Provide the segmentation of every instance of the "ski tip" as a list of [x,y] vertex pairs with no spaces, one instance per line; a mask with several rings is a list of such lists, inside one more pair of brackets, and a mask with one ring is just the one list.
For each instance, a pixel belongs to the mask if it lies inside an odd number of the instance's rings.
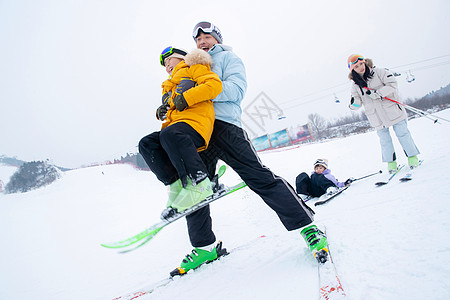
[[375,185],[376,186],[378,187],[383,186],[387,184],[386,182],[376,182]]
[[218,176],[221,177],[226,171],[226,165],[222,165],[222,167],[221,165],[218,171]]
[[184,271],[186,270],[180,267],[177,267],[177,268],[170,272],[170,276],[172,277],[185,275],[188,272]]
[[399,181],[403,182],[410,181],[413,179],[409,177],[407,178],[400,178]]

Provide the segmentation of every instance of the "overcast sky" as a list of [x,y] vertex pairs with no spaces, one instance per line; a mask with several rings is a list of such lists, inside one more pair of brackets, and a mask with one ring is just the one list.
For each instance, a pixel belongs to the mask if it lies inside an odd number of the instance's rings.
[[[239,0],[196,2],[181,1],[105,0],[0,0],[0,153],[28,161],[49,159],[59,166],[70,167],[113,159],[136,151],[136,146],[141,137],[161,128],[155,117],[155,111],[161,100],[161,84],[167,77],[164,68],[159,65],[159,55],[162,49],[170,45],[191,50],[196,47],[190,33],[198,21],[208,20],[216,24],[222,32],[225,44],[230,45],[243,60],[247,70],[248,88],[243,104],[244,108],[263,92],[282,109],[284,114],[283,125],[305,124],[309,113],[318,113],[327,118],[333,118],[348,114],[349,88],[347,58],[351,53],[359,53],[374,60],[376,66],[390,68],[403,74],[398,79],[402,97],[419,97],[450,83],[450,0],[410,1],[381,0],[273,1],[245,1]],[[406,74],[410,71],[417,79],[411,83],[406,82]],[[244,118],[244,123],[251,125],[251,120]],[[340,104],[335,103],[335,96],[341,100]]]

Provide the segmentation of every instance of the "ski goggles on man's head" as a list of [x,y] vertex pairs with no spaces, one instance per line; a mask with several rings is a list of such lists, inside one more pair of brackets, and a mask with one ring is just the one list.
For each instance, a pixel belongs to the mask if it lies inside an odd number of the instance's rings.
[[215,27],[212,23],[208,22],[199,22],[194,28],[192,35],[194,39],[199,35],[199,31],[201,30],[205,33],[211,34],[214,31]]
[[350,56],[348,60],[348,68],[350,69],[352,65],[356,63],[360,60],[364,60],[364,57],[363,56],[358,54],[353,54],[355,55]]
[[172,54],[177,53],[184,56],[187,54],[185,51],[169,46],[163,50],[160,56],[160,64],[165,67],[165,62],[164,64],[165,59],[171,56]]

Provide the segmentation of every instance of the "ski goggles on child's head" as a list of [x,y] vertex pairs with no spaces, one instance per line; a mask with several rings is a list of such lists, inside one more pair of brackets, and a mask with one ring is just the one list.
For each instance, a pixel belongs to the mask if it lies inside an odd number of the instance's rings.
[[363,56],[358,54],[353,54],[355,55],[351,55],[348,59],[348,68],[350,69],[352,65],[356,63],[360,60],[364,60],[364,57]]
[[187,54],[185,51],[169,46],[163,50],[160,56],[160,64],[163,66],[165,66],[165,62],[164,64],[165,59],[169,57],[173,54],[176,53],[181,55],[184,56]]

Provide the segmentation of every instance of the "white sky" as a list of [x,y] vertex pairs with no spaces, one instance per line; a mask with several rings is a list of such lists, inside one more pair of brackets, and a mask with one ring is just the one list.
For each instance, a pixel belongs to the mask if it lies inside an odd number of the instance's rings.
[[[232,46],[246,66],[249,87],[243,103],[243,108],[262,92],[266,93],[283,111],[287,118],[282,121],[286,126],[306,123],[308,113],[318,113],[327,118],[333,118],[348,114],[349,85],[346,61],[349,54],[356,52],[373,59],[376,66],[392,68],[404,74],[398,80],[402,97],[419,97],[450,83],[450,50],[449,27],[450,0],[413,1],[409,0],[330,1],[211,1],[196,3],[180,1],[55,0],[0,0],[0,153],[26,160],[43,160],[48,158],[58,165],[70,167],[113,159],[134,151],[138,142],[142,136],[160,129],[160,123],[155,118],[155,110],[161,100],[160,84],[166,79],[166,73],[159,63],[159,55],[162,49],[170,45],[192,50],[196,47],[190,33],[197,21],[210,20],[221,29],[225,44]],[[414,74],[416,79],[413,83],[406,83],[405,72],[409,70]],[[341,100],[341,104],[334,103],[334,94]]]

